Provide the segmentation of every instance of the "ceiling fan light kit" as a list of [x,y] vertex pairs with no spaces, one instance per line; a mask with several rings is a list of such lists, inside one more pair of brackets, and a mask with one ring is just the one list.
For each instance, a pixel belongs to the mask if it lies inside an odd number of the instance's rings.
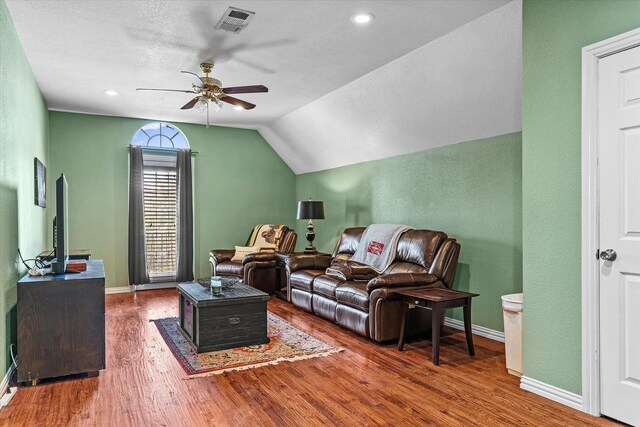
[[211,100],[210,104],[207,104],[207,109],[209,105],[212,107],[214,112],[218,112],[222,109],[223,105],[218,99],[215,99]]
[[208,107],[208,102],[206,98],[202,97],[200,97],[195,104],[194,108],[198,111],[200,112],[204,112]]
[[213,106],[214,112],[220,111],[223,105],[221,102],[228,103],[234,105],[236,109],[249,110],[255,108],[256,105],[228,95],[230,94],[242,94],[268,92],[268,88],[262,85],[243,86],[223,88],[220,80],[209,76],[213,69],[214,64],[209,62],[204,62],[199,65],[205,76],[198,76],[197,74],[187,71],[181,71],[182,73],[191,75],[193,80],[191,90],[163,89],[157,89],[139,88],[136,90],[145,91],[161,91],[190,93],[197,95],[192,99],[180,108],[186,110],[194,108],[201,112],[207,111],[207,126],[209,126],[209,105]]

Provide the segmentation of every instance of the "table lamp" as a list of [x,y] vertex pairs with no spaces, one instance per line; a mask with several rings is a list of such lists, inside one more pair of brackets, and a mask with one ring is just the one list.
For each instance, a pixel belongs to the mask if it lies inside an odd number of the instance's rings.
[[313,219],[324,219],[324,209],[322,201],[315,201],[310,200],[306,201],[299,201],[297,209],[297,220],[308,220],[307,230],[305,237],[310,244],[304,250],[305,253],[316,253],[317,251],[312,242],[315,238],[315,234],[313,224]]

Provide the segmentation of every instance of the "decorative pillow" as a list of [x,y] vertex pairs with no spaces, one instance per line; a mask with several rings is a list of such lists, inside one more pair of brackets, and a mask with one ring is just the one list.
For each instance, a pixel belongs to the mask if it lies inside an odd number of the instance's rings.
[[265,245],[260,247],[260,252],[268,252],[268,253],[277,251],[276,250],[276,246],[274,245]]
[[254,253],[260,252],[260,247],[258,246],[248,246],[250,247],[235,246],[235,253],[231,260],[232,261],[241,262],[244,258],[246,255]]

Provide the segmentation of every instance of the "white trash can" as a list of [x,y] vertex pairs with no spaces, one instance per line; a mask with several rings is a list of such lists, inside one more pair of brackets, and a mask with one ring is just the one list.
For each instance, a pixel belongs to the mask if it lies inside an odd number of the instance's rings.
[[522,376],[522,323],[523,297],[523,293],[518,293],[501,296],[504,322],[505,342],[506,364],[508,372],[513,375],[520,377]]

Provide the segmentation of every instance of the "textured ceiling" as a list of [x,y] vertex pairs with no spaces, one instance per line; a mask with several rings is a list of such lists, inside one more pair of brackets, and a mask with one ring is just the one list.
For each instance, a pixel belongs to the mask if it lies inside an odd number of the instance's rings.
[[[402,56],[505,4],[507,0],[353,1],[154,1],[80,1],[6,0],[21,41],[49,109],[180,122],[205,123],[204,115],[194,110],[182,111],[178,108],[191,98],[189,94],[136,92],[135,87],[190,88],[190,79],[179,70],[199,71],[198,64],[205,60],[214,60],[216,64],[213,75],[221,80],[224,86],[263,84],[270,88],[269,93],[237,96],[258,105],[253,111],[236,111],[228,106],[211,117],[212,124],[252,127],[268,124],[332,92],[332,102],[345,108],[356,108],[369,99],[356,96],[364,89],[381,97],[393,96],[398,89],[381,78],[375,80],[376,84],[356,91],[334,92],[341,87]],[[213,29],[229,5],[257,12],[248,28],[238,35]],[[356,27],[348,18],[357,11],[369,11],[377,17],[368,27]],[[118,97],[108,97],[102,92],[107,89],[119,91]],[[394,84],[402,84],[401,76],[389,76]],[[324,168],[314,164],[310,169]],[[295,170],[309,170],[296,166]]]

